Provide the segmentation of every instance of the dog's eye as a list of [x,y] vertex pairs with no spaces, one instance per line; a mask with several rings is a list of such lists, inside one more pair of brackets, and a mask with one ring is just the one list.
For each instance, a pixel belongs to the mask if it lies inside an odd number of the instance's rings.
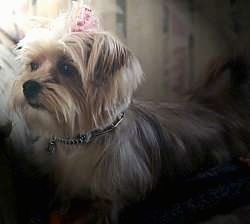
[[39,64],[34,62],[31,62],[30,65],[31,71],[35,71],[39,68]]
[[75,74],[76,72],[76,71],[75,67],[70,64],[64,63],[59,63],[58,68],[61,74],[65,75],[66,76],[70,76]]

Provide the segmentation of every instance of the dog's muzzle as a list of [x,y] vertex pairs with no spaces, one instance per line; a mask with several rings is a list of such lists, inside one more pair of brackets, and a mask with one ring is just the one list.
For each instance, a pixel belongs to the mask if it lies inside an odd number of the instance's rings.
[[23,85],[23,91],[24,95],[26,98],[30,98],[37,97],[37,96],[39,93],[41,89],[41,85],[36,81],[32,80],[30,80],[26,81]]
[[23,85],[23,93],[28,102],[32,105],[38,104],[37,103],[37,99],[40,92],[42,88],[41,84],[34,80],[30,80],[26,81]]

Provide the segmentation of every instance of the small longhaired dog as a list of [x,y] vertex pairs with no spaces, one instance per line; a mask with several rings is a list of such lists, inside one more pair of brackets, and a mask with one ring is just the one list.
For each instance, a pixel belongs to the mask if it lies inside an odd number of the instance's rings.
[[95,215],[91,214],[86,222],[116,222],[119,211],[126,205],[132,201],[140,200],[153,189],[161,178],[171,181],[177,177],[190,175],[198,171],[247,154],[250,141],[249,90],[248,66],[243,57],[231,57],[214,64],[203,79],[182,98],[170,103],[150,103],[131,100],[132,96],[143,78],[143,72],[139,62],[132,52],[115,37],[105,31],[77,32],[58,37],[50,31],[45,31],[41,29],[29,35],[20,42],[17,51],[21,71],[14,84],[12,92],[12,106],[24,119],[34,139],[32,154],[35,161],[41,165],[41,170],[50,174],[57,187],[57,191],[63,202],[75,198],[91,201],[90,205],[94,207]]

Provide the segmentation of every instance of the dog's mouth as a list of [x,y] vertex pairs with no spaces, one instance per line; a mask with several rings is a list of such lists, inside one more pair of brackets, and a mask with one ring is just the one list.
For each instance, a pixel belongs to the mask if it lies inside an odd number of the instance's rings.
[[45,107],[40,103],[38,99],[30,98],[26,98],[26,103],[27,101],[28,105],[35,109],[44,110],[45,110]]
[[26,100],[29,105],[34,108],[36,108],[36,109],[41,107],[41,105],[38,100],[34,98],[30,98],[26,97]]
[[41,105],[36,103],[28,102],[28,104],[32,107],[36,109],[40,109],[41,107]]

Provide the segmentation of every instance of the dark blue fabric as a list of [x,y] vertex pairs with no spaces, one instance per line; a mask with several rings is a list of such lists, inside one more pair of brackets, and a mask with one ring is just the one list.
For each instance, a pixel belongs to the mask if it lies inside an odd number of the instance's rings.
[[162,183],[157,189],[142,202],[131,206],[123,212],[120,219],[122,224],[160,224],[193,223],[207,219],[213,215],[229,213],[235,209],[245,205],[250,204],[250,168],[241,166],[240,164],[234,163],[227,163],[222,166],[211,169],[200,174],[193,178],[181,181],[178,181],[174,184],[170,185],[166,183]]

